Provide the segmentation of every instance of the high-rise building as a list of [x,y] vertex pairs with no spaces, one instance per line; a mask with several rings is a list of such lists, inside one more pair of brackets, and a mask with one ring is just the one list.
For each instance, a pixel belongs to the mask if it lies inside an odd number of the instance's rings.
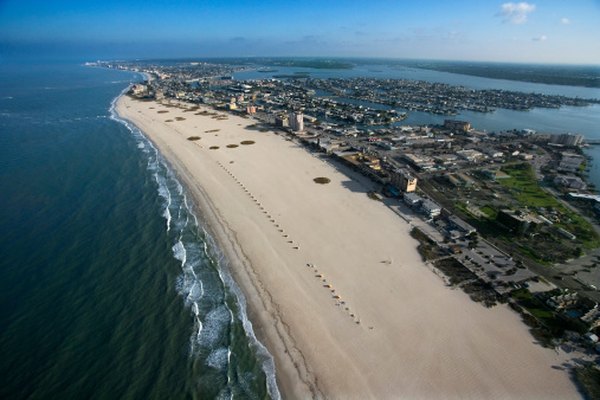
[[557,144],[561,144],[567,146],[578,146],[582,144],[584,138],[581,134],[577,134],[567,133],[566,134],[554,135],[553,139],[552,137],[552,142]]
[[408,170],[404,169],[396,169],[391,175],[391,183],[403,192],[407,193],[415,191],[417,187],[417,178],[412,175]]
[[470,123],[466,121],[454,120],[446,119],[444,122],[444,128],[451,130],[453,130],[465,133],[469,131],[471,129],[471,125]]
[[289,121],[289,125],[292,130],[298,132],[300,132],[304,130],[303,118],[303,113],[299,112],[290,112],[288,117]]

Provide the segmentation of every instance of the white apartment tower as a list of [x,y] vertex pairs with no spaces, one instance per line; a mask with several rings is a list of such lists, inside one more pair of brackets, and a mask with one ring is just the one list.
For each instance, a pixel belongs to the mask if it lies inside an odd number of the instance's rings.
[[303,113],[301,112],[290,112],[289,115],[289,125],[292,130],[293,131],[300,132],[304,130],[303,117]]

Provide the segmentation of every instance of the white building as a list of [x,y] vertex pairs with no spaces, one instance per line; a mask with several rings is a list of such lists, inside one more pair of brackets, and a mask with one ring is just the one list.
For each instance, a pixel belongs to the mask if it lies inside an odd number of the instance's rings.
[[304,121],[303,113],[299,112],[290,112],[288,117],[289,123],[290,128],[294,131],[298,132],[302,132],[304,130],[304,126],[303,119]]

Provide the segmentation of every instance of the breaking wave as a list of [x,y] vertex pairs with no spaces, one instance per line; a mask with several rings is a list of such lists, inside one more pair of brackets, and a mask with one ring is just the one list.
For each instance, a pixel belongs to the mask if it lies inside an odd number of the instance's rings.
[[[224,377],[218,398],[231,398],[235,392],[250,397],[257,397],[251,392],[252,382],[256,382],[258,373],[264,373],[266,380],[266,391],[272,399],[281,399],[276,383],[273,358],[255,336],[252,325],[247,316],[245,298],[229,272],[228,262],[202,225],[188,200],[184,189],[171,169],[151,141],[136,127],[116,114],[115,105],[118,97],[113,100],[110,109],[110,118],[126,126],[135,140],[137,147],[147,158],[147,169],[153,177],[161,203],[162,215],[165,219],[166,231],[169,239],[173,241],[172,248],[173,257],[180,262],[181,271],[176,281],[176,289],[183,300],[183,305],[189,309],[193,320],[193,331],[190,336],[189,347],[190,356],[201,362],[209,369],[218,371]],[[244,352],[244,348],[250,348],[260,367],[258,371],[238,365],[232,365],[233,361],[242,359],[248,355],[236,355],[236,351]],[[235,325],[241,325],[243,329],[243,337],[236,333]]]

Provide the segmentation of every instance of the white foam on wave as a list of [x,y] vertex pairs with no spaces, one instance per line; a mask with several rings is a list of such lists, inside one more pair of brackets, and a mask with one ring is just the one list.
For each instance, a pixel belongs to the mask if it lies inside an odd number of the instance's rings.
[[186,262],[187,254],[186,248],[180,238],[172,248],[173,253],[175,258],[181,262],[182,267],[184,267]]
[[171,223],[172,217],[169,207],[171,206],[172,200],[171,193],[166,182],[166,178],[159,174],[157,169],[154,175],[155,180],[158,186],[158,190],[159,196],[163,198],[164,202],[164,209],[162,215],[166,220],[167,233],[169,232],[171,227]]
[[190,303],[197,304],[198,301],[203,297],[204,291],[202,283],[200,280],[196,279],[193,283],[190,289],[186,298],[186,301],[189,301]]
[[[235,297],[240,311],[237,315],[242,323],[244,330],[250,342],[254,347],[257,355],[261,361],[261,366],[266,377],[267,390],[271,398],[277,400],[281,399],[281,395],[277,386],[275,364],[272,356],[261,342],[256,338],[251,321],[248,319],[246,303],[245,297],[233,279],[229,271],[229,263],[222,253],[212,237],[203,227],[199,226],[202,231],[205,238],[203,245],[204,250],[208,256],[218,260],[219,267],[217,271],[221,281]],[[232,318],[233,316],[228,306],[227,308]]]
[[163,213],[163,215],[166,219],[167,231],[168,233],[170,231],[171,221],[171,215],[170,211],[168,207],[166,207]]
[[230,351],[229,348],[220,347],[210,353],[206,360],[206,365],[212,368],[222,371],[226,369],[229,362],[229,355]]
[[227,322],[229,321],[229,316],[227,308],[224,304],[219,304],[206,315],[203,322],[204,326],[202,333],[199,339],[199,345],[207,349],[210,349],[215,347],[223,336],[225,330],[227,326]]
[[[228,271],[229,263],[212,238],[200,224],[198,218],[188,203],[184,188],[176,178],[154,145],[136,126],[121,118],[115,112],[116,100],[130,88],[125,88],[111,103],[109,110],[110,118],[124,125],[138,142],[144,144],[143,153],[150,154],[148,162],[148,170],[153,172],[157,184],[159,195],[165,194],[164,200],[171,199],[171,193],[166,184],[167,177],[176,184],[176,191],[182,198],[186,212],[186,220],[181,229],[187,228],[190,215],[194,222],[193,228],[201,230],[203,240],[197,239],[202,245],[202,251],[206,259],[216,260],[219,278],[226,288],[233,294],[239,309],[236,315],[242,323],[245,333],[258,356],[267,381],[267,390],[271,398],[277,400],[281,398],[276,382],[275,367],[273,359],[264,346],[256,337],[252,325],[247,316],[246,301],[244,296]],[[176,287],[178,292],[184,298],[186,306],[189,306],[194,317],[195,332],[190,339],[192,356],[197,345],[208,346],[212,343],[216,344],[222,334],[225,327],[232,322],[235,317],[231,310],[226,303],[219,305],[211,310],[205,317],[203,322],[200,313],[200,301],[204,295],[204,286],[194,270],[201,260],[188,260],[188,251],[180,235],[178,240],[172,248],[174,257],[181,261],[182,275],[178,277]],[[228,384],[222,393],[228,398],[232,398],[233,394],[230,389],[228,372]],[[231,350],[227,347],[227,365],[231,365]],[[166,175],[162,180],[159,172],[166,171]],[[167,225],[169,231],[171,222],[168,218]],[[171,204],[171,200],[168,200],[167,210]],[[163,182],[164,186],[159,183]]]

